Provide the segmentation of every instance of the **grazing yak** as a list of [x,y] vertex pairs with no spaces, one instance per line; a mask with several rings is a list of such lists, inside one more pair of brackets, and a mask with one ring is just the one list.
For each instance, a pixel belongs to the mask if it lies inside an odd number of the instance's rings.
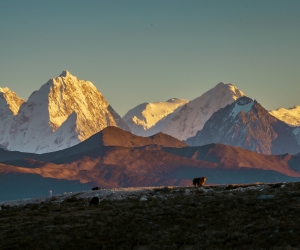
[[94,188],[91,189],[93,190],[100,190],[102,188],[98,187],[94,187]]
[[204,185],[206,181],[206,177],[201,177],[193,179],[193,184],[196,188],[196,186],[201,187],[199,186],[204,186]]
[[89,206],[94,205],[98,205],[99,203],[99,198],[97,197],[92,197],[92,198],[89,202]]
[[284,184],[282,183],[275,183],[277,184],[273,184],[272,187],[273,188],[279,188]]

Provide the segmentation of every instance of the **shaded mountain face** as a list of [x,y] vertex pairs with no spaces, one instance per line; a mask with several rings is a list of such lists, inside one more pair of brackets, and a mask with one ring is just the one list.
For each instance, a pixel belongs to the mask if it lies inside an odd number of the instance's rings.
[[[103,188],[122,187],[152,186],[169,185],[192,185],[192,179],[199,176],[207,176],[209,183],[216,183],[220,184],[233,183],[249,183],[257,181],[275,182],[300,180],[300,173],[295,170],[288,165],[290,158],[286,159],[279,156],[266,156],[255,153],[247,158],[244,155],[250,152],[240,149],[235,149],[242,153],[237,161],[235,155],[229,154],[226,148],[221,153],[212,151],[210,149],[194,148],[169,148],[162,150],[148,150],[144,148],[108,147],[104,146],[87,151],[81,155],[72,155],[67,158],[59,157],[53,162],[38,161],[26,158],[21,159],[17,162],[18,166],[11,164],[1,164],[0,173],[0,180],[5,180],[5,176],[13,173],[18,176],[22,175],[37,175],[46,178],[74,181],[79,181],[84,184],[92,183]],[[215,162],[208,162],[211,158]],[[58,152],[53,152],[52,156]],[[200,159],[206,158],[206,161]]]
[[256,152],[266,154],[282,154],[287,153],[294,154],[300,151],[300,147],[296,140],[296,139],[289,126],[268,113],[260,104],[247,97],[242,97],[235,102],[229,105],[213,114],[211,118],[207,121],[202,130],[197,133],[196,136],[190,138],[186,141],[188,145],[194,146],[203,145],[211,143],[219,143],[244,148]]
[[27,102],[23,104],[18,112],[11,121],[10,128],[5,134],[11,135],[8,137],[3,135],[0,142],[10,150],[40,153],[55,151],[70,147],[79,143],[108,126],[114,126],[119,127],[125,130],[129,130],[128,126],[123,122],[121,118],[113,109],[92,83],[88,81],[80,80],[65,70],[59,77],[51,79],[38,90],[32,93]]
[[[169,153],[188,158],[199,160],[206,161],[219,164],[222,169],[233,170],[242,170],[249,169],[264,170],[268,171],[271,170],[290,176],[298,176],[300,172],[300,157],[294,156],[289,154],[279,155],[269,155],[261,154],[247,150],[242,148],[220,144],[207,144],[207,145],[195,147],[187,147],[179,149],[171,148],[163,148],[162,150]],[[299,168],[295,168],[296,165]]]
[[166,124],[162,130],[162,132],[170,135],[181,140],[185,140],[190,137],[194,136],[198,131],[202,129],[207,120],[211,117],[213,113],[233,102],[239,98],[246,95],[244,93],[237,89],[234,85],[230,84],[226,84],[221,82],[211,89],[199,97],[195,99],[184,105],[178,113]]
[[122,118],[130,128],[132,133],[136,135],[145,136],[150,136],[155,134],[161,132],[165,125],[179,112],[183,105],[189,102],[188,100],[173,98],[165,102],[145,103],[141,104],[130,110],[125,114]]

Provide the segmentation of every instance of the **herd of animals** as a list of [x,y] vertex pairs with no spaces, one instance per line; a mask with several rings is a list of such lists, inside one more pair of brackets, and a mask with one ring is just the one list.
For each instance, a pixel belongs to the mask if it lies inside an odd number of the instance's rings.
[[[205,177],[198,177],[193,179],[193,183],[194,187],[200,187],[204,186],[205,183],[207,178]],[[89,206],[94,205],[98,205],[99,203],[99,198],[95,196],[89,201]],[[102,188],[98,187],[94,187],[94,188],[91,189],[93,190],[99,190]]]

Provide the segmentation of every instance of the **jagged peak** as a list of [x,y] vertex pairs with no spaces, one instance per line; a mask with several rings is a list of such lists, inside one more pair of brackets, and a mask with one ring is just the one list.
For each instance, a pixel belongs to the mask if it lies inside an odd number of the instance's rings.
[[0,96],[4,99],[2,99],[7,106],[13,114],[14,115],[16,115],[18,112],[20,108],[20,107],[24,102],[24,100],[22,98],[18,97],[16,93],[12,91],[8,88],[7,87],[1,88],[0,86]]
[[5,93],[12,92],[8,87],[2,87],[4,88],[0,87],[0,91],[1,93]]
[[236,89],[238,89],[235,85],[231,83],[219,82],[215,87],[215,88],[220,87],[232,87]]
[[180,98],[172,98],[170,99],[169,99],[165,102],[190,102],[188,100]]
[[68,77],[73,76],[68,70],[63,70],[61,74],[58,76],[64,77]]
[[87,86],[95,91],[99,92],[102,96],[102,93],[97,89],[93,83],[87,80],[81,80],[77,77],[71,74],[68,70],[65,70],[57,77],[49,79],[49,81],[42,85],[39,90],[33,92],[29,98],[35,93],[38,92],[43,92],[48,93],[54,86],[59,87],[63,86],[63,90],[66,86],[71,85],[75,86],[77,89],[77,87],[81,88],[82,87]]
[[252,98],[245,96],[241,96],[243,97],[238,98],[235,102],[241,105],[247,104],[251,102],[255,102],[254,101]]
[[[295,106],[285,109],[287,110],[291,110],[300,109],[300,105],[295,105]],[[284,109],[283,107],[282,109]]]
[[203,99],[203,98],[207,98],[214,97],[216,94],[221,93],[222,93],[222,95],[226,93],[232,95],[235,100],[243,96],[247,96],[235,86],[232,84],[231,83],[227,84],[223,82],[219,82],[216,86],[212,88],[200,96],[191,101],[190,103],[197,102]]

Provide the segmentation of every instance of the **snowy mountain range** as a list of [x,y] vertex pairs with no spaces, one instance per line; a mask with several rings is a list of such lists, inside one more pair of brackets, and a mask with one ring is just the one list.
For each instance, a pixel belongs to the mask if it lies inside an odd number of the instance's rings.
[[300,145],[298,144],[290,126],[274,117],[258,103],[247,97],[242,97],[233,103],[225,107],[214,113],[204,126],[202,130],[198,132],[195,136],[190,138],[186,141],[189,146],[198,146],[213,143],[219,143],[244,148],[256,152],[266,154],[282,154],[286,153],[295,154],[300,151]]
[[125,114],[122,118],[129,127],[132,133],[136,135],[143,136],[150,136],[155,134],[161,132],[168,122],[179,112],[183,105],[190,101],[183,99],[173,98],[165,102],[145,103],[141,104],[130,110]]
[[160,132],[170,135],[178,139],[183,140],[195,135],[198,131],[202,129],[206,121],[210,118],[213,113],[238,99],[239,98],[246,95],[233,85],[221,82],[199,97],[189,102],[186,100],[174,98],[166,102],[148,103],[144,103],[139,105],[127,112],[123,118],[127,125],[131,128],[131,133],[142,136],[149,136],[154,134]]
[[296,106],[288,109],[282,108],[275,110],[270,111],[270,114],[274,116],[278,119],[292,126],[300,126],[300,106]]
[[[115,111],[91,82],[79,79],[66,70],[56,78],[52,78],[38,90],[33,92],[26,102],[7,88],[0,88],[0,145],[5,149],[13,151],[30,152],[39,154],[68,148],[85,140],[108,126],[115,126],[139,136],[148,137],[161,132],[181,140],[186,140],[191,145],[202,145],[210,143],[221,143],[241,147],[265,154],[296,153],[300,151],[300,105],[290,109],[279,109],[268,112],[256,102],[249,98],[232,84],[226,84],[221,82],[214,87],[192,101],[174,98],[164,102],[146,103],[141,104],[130,110],[121,118]],[[284,142],[283,146],[278,145]]]
[[126,130],[131,131],[128,127],[91,82],[79,79],[71,74],[67,71],[63,71],[63,73],[56,78],[51,79],[38,90],[32,93],[27,102],[17,97],[15,93],[6,88],[0,90],[2,94],[0,98],[1,122],[0,143],[9,150],[27,152],[42,153],[55,151],[70,147],[88,138],[108,126],[116,126]]

